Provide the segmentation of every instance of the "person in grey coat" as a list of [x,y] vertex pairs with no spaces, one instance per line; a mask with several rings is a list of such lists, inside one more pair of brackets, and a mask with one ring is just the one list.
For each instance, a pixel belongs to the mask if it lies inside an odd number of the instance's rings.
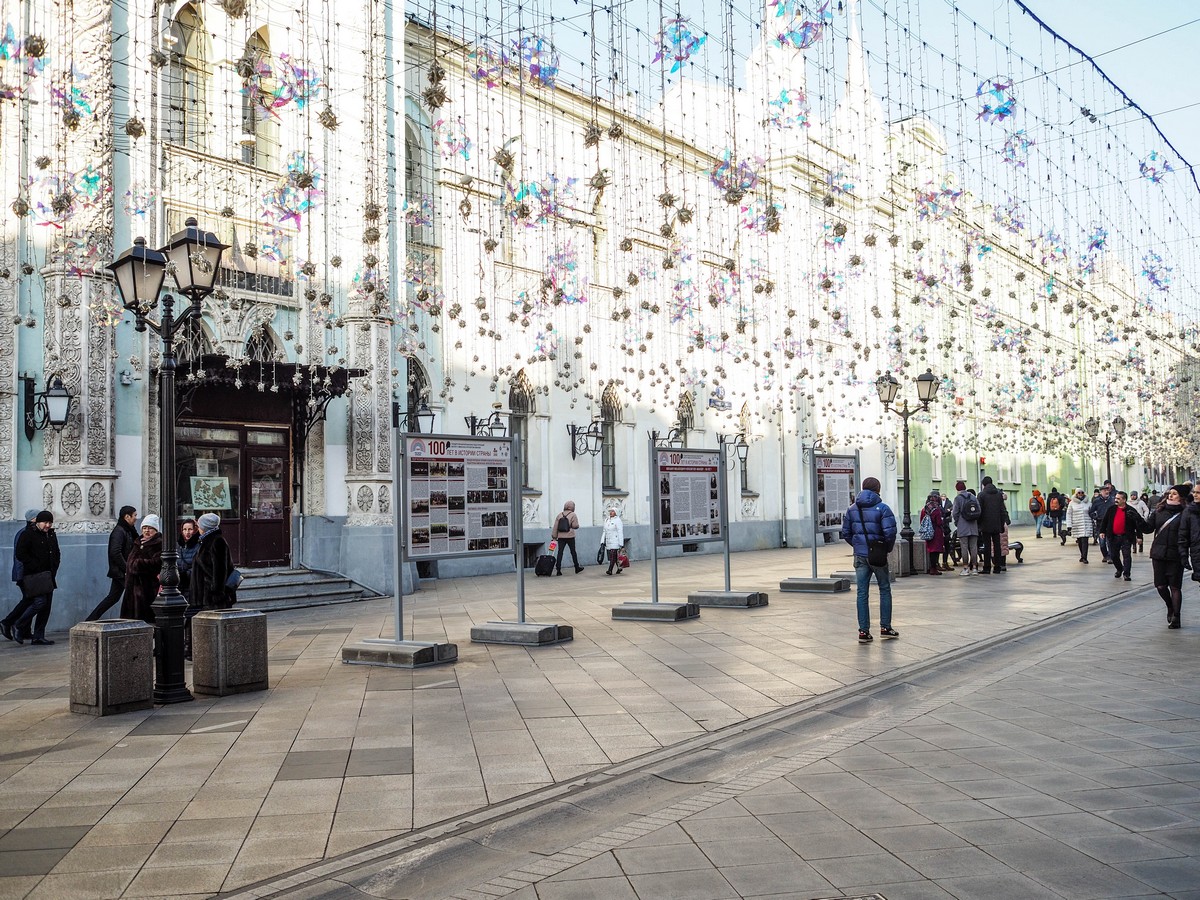
[[967,489],[964,481],[958,480],[955,485],[957,493],[953,503],[951,514],[959,539],[963,565],[960,575],[967,576],[978,574],[978,545],[979,535],[978,520],[968,520],[962,513],[964,506],[975,497]]

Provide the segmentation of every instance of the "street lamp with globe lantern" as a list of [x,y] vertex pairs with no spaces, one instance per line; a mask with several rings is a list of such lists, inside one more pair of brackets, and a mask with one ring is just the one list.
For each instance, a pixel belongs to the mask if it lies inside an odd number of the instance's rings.
[[[1111,422],[1111,434],[1106,428],[1104,440],[1106,460],[1106,479],[1110,484],[1112,480],[1111,461],[1111,446],[1114,441],[1112,434],[1117,441],[1122,438],[1127,428],[1127,423],[1119,414]],[[1099,436],[1100,422],[1094,417],[1090,417],[1084,424],[1085,429],[1090,438],[1094,440]]]

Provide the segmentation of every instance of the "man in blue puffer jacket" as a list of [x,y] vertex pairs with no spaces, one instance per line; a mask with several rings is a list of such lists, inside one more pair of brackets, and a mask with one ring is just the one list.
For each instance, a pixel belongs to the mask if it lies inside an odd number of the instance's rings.
[[899,637],[898,632],[891,627],[892,598],[890,574],[887,565],[871,566],[868,560],[868,542],[883,541],[889,553],[895,544],[897,533],[897,523],[893,512],[882,500],[879,494],[882,485],[876,477],[866,477],[862,483],[862,489],[842,521],[841,537],[853,547],[857,587],[857,609],[860,643],[867,643],[873,640],[870,630],[869,591],[871,576],[875,575],[879,588],[881,638],[887,639]]

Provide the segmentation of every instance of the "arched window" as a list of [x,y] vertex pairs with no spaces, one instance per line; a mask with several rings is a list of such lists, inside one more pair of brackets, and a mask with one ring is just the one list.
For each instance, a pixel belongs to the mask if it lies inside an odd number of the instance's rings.
[[214,348],[211,340],[200,321],[193,318],[180,332],[181,336],[177,338],[175,346],[177,357],[181,362],[198,362],[202,356],[214,353]]
[[275,362],[282,358],[282,353],[274,339],[268,326],[264,326],[252,333],[246,343],[245,355],[246,361],[261,362]]
[[188,4],[181,9],[172,26],[171,33],[175,43],[171,53],[167,92],[168,112],[166,118],[168,126],[167,141],[190,149],[203,152],[207,150],[207,139],[209,128],[208,97],[209,92],[211,44],[199,11],[194,5]]
[[688,432],[695,428],[694,402],[690,391],[685,391],[680,398],[677,409],[675,426],[683,443],[683,447],[688,447]]
[[[744,440],[749,443],[752,420],[748,403],[744,404],[739,413],[738,422],[739,428]],[[739,475],[740,489],[743,494],[751,493],[748,474],[748,449],[745,455],[739,454]]]
[[508,402],[510,413],[510,436],[519,437],[522,450],[520,464],[521,470],[520,474],[521,488],[530,487],[529,466],[529,420],[535,411],[533,386],[522,369],[511,379]]
[[[430,383],[428,375],[419,361],[410,356],[406,358],[407,376],[406,409],[409,423],[415,423],[417,414],[421,407],[422,403],[427,403],[430,392]],[[414,428],[410,425],[410,430],[419,430]]]
[[267,30],[263,28],[253,34],[247,42],[240,65],[247,67],[258,90],[244,90],[242,95],[241,162],[265,169],[273,169],[278,165],[279,133],[279,122],[268,106],[275,88],[275,80]]
[[621,420],[621,404],[614,385],[610,383],[603,393],[601,401],[601,423],[602,437],[601,452],[602,486],[603,490],[619,490],[616,475],[616,426]]
[[434,246],[435,242],[431,211],[433,200],[433,175],[431,161],[432,152],[426,141],[422,140],[418,124],[409,118],[405,125],[405,182],[404,187],[405,217],[407,241],[411,245]]

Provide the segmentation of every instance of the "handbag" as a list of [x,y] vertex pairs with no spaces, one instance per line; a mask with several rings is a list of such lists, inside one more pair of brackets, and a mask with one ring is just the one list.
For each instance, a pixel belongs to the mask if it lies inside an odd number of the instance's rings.
[[56,587],[54,576],[51,571],[44,571],[25,576],[21,582],[22,597],[26,599],[50,594]]
[[244,579],[244,577],[237,568],[233,568],[225,583],[225,587],[233,590],[237,590]]
[[860,515],[860,521],[863,527],[864,538],[867,542],[868,553],[867,558],[868,564],[873,567],[882,567],[888,565],[888,552],[886,540],[871,540],[868,535],[861,507],[856,507]]
[[597,565],[601,565],[605,561],[606,555],[606,548],[603,542],[602,542],[597,552],[596,561]]

